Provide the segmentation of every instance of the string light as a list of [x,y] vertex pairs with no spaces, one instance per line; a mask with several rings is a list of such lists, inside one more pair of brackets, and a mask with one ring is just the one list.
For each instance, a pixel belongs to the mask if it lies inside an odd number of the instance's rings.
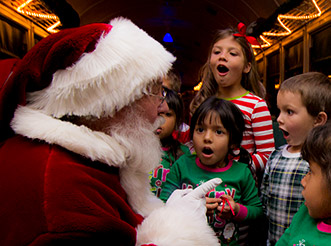
[[18,12],[23,13],[21,12],[25,13],[24,12],[23,10],[20,9],[22,9],[32,1],[33,0],[29,0],[19,6],[17,9]]
[[311,0],[318,12],[317,14],[303,15],[299,16],[289,15],[278,15],[277,19],[279,23],[286,31],[284,32],[263,32],[263,35],[259,35],[260,39],[264,41],[264,44],[261,45],[261,47],[256,45],[252,45],[253,50],[254,49],[261,48],[265,48],[271,46],[272,44],[266,40],[264,36],[275,36],[273,37],[280,36],[287,36],[291,34],[293,32],[292,31],[288,26],[284,25],[286,24],[282,21],[286,19],[289,20],[307,20],[316,18],[321,16],[322,12],[315,0]]
[[60,20],[59,22],[58,20],[56,23],[46,29],[50,32],[55,33],[58,31],[52,30],[61,24]]
[[32,2],[32,0],[27,0],[16,9],[19,13],[27,15],[38,18],[54,20],[57,20],[57,22],[51,26],[47,28],[47,31],[54,33],[57,32],[57,31],[53,29],[55,28],[61,24],[61,23],[59,20],[58,16],[49,14],[42,14],[40,13],[27,11],[23,10],[24,8]]
[[196,91],[199,91],[201,89],[203,82],[201,82],[203,81],[199,82],[199,84],[193,88],[195,92]]
[[318,12],[317,14],[306,15],[302,16],[284,15],[278,15],[277,19],[279,23],[286,31],[286,32],[275,33],[273,32],[263,32],[263,35],[268,36],[286,36],[291,34],[293,32],[283,23],[282,19],[299,20],[306,20],[316,18],[320,16],[322,12],[321,11],[315,0],[312,0],[313,3]]
[[33,12],[25,11],[21,10],[23,11],[19,11],[20,13],[35,17],[39,18],[48,19],[52,19],[56,20],[59,18],[55,15],[53,15],[41,14]]
[[[262,40],[266,43],[264,44],[263,45],[262,43],[261,48],[263,48],[271,46],[271,43],[266,40],[261,34],[260,36],[259,36],[261,40]],[[256,45],[252,45],[252,48],[260,48],[260,46]]]

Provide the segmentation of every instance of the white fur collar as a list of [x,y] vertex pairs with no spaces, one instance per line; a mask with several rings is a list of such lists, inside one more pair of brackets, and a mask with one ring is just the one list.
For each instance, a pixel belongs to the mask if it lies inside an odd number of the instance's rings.
[[47,143],[59,145],[71,151],[95,161],[99,161],[109,165],[118,167],[125,164],[126,156],[126,151],[125,147],[120,145],[111,137],[101,132],[93,131],[84,126],[78,126],[71,123],[60,120],[47,115],[38,110],[32,109],[27,106],[19,106],[15,112],[15,114],[11,124],[12,129],[18,134],[25,136],[32,139],[38,139],[46,141]]
[[38,110],[32,109],[27,106],[19,106],[15,112],[14,118],[11,123],[11,127],[16,133],[32,139],[39,139],[51,144],[56,144],[76,153],[95,161],[99,161],[106,164],[120,168],[121,183],[128,196],[129,202],[134,211],[145,217],[156,208],[163,207],[163,202],[154,196],[150,190],[148,174],[140,170],[132,170],[132,168],[126,166],[129,151],[124,146],[119,144],[115,139],[101,132],[94,131],[84,126],[78,126],[71,123],[60,120],[47,115]]

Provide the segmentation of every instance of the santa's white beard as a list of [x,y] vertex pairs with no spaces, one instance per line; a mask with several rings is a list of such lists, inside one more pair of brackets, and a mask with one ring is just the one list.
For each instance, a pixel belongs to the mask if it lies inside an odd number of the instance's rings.
[[152,124],[147,121],[141,116],[136,113],[134,117],[131,116],[135,114],[128,113],[122,118],[121,122],[114,124],[108,129],[107,128],[107,133],[113,137],[116,141],[126,149],[126,159],[127,161],[125,167],[129,167],[130,169],[145,172],[149,172],[153,169],[158,166],[160,161],[161,155],[161,147],[159,137],[155,134],[155,130],[162,125],[164,121],[163,117],[158,117],[156,121]]
[[120,122],[112,125],[108,132],[119,144],[125,147],[127,155],[125,165],[121,166],[120,171],[120,176],[121,184],[127,194],[129,203],[133,210],[143,216],[147,216],[155,209],[164,206],[163,202],[154,195],[151,191],[149,173],[160,164],[161,154],[161,147],[159,137],[155,134],[155,130],[164,123],[163,117],[159,117],[153,125],[147,121],[135,111],[135,114],[131,113],[126,113]]

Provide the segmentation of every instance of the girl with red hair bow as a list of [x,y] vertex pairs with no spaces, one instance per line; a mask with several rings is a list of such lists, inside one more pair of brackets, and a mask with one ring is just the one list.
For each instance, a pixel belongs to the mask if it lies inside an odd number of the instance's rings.
[[199,79],[203,84],[200,90],[192,101],[190,106],[191,114],[193,114],[197,107],[207,98],[214,95],[220,98],[232,101],[243,111],[246,124],[242,146],[251,154],[252,158],[251,169],[256,179],[260,180],[262,178],[266,162],[270,154],[274,149],[274,141],[271,116],[266,103],[263,98],[265,97],[265,89],[259,79],[256,63],[253,51],[250,44],[259,45],[258,41],[254,37],[246,35],[246,26],[242,23],[238,23],[238,31],[228,28],[217,32],[210,47],[207,61],[201,69]]
[[[199,81],[203,81],[203,85],[192,101],[190,107],[191,116],[202,102],[211,96],[215,96],[232,102],[238,106],[244,115],[245,125],[245,129],[241,146],[250,153],[252,161],[248,164],[259,188],[259,184],[262,179],[266,163],[270,154],[274,149],[274,140],[271,116],[266,103],[263,98],[265,97],[265,89],[259,78],[254,53],[250,44],[259,45],[258,41],[253,37],[246,35],[246,26],[242,23],[238,23],[238,31],[230,28],[218,31],[212,41],[209,51],[207,61],[200,70]],[[207,208],[209,212],[217,208],[220,201],[216,199],[207,198]],[[240,150],[234,151],[234,159],[238,159]],[[246,225],[242,225],[242,229],[247,228]],[[252,245],[256,245],[255,241]]]

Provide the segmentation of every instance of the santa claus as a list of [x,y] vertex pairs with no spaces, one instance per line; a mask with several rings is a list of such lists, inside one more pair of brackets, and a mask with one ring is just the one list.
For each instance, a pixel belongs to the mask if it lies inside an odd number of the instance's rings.
[[171,67],[175,58],[156,41],[126,18],[117,18],[106,24],[93,24],[61,31],[42,40],[30,50],[22,60],[9,63],[15,65],[11,72],[2,71],[6,76],[1,85],[0,98],[1,143],[0,148],[0,195],[2,199],[0,206],[0,245],[164,245],[219,245],[216,237],[206,221],[205,194],[220,183],[219,178],[209,181],[194,190],[177,190],[165,204],[150,192],[148,173],[160,163],[160,143],[154,132],[161,123],[158,114],[167,109],[161,84],[161,79]]

